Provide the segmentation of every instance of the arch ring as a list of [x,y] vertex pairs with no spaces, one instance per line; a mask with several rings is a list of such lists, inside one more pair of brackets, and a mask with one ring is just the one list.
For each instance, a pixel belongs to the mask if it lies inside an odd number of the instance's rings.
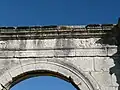
[[[75,86],[77,90],[100,90],[99,85],[92,79],[93,78],[85,74],[82,70],[78,69],[75,65],[72,64],[67,61],[59,60],[53,59],[55,60],[40,60],[36,61],[33,63],[29,63],[23,64],[19,66],[17,66],[13,68],[12,68],[2,75],[4,76],[8,75],[6,73],[8,73],[9,73],[11,77],[10,81],[9,79],[5,85],[8,90],[13,86],[23,80],[27,78],[33,77],[39,75],[47,75],[47,76],[49,75],[56,76],[67,81],[71,83]],[[2,89],[0,90],[4,90],[6,89]],[[17,71],[16,73],[14,72]]]

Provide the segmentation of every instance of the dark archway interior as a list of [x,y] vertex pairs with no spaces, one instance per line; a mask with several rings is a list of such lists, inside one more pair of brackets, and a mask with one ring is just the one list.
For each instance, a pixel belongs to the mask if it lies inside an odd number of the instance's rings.
[[7,84],[9,85],[7,85],[9,88],[10,89],[20,82],[29,78],[41,76],[51,76],[59,78],[66,81],[67,82],[71,84],[75,87],[76,90],[80,90],[76,84],[74,82],[70,76],[69,78],[57,72],[53,72],[44,70],[40,71],[42,70],[38,71],[32,71],[21,74],[18,76],[14,78],[13,77],[13,81]]

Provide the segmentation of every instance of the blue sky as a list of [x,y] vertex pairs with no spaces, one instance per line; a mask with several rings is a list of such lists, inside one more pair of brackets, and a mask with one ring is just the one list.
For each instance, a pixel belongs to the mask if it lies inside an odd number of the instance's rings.
[[[28,26],[33,25],[31,26],[38,25],[72,25],[91,24],[98,23],[96,24],[111,23],[117,23],[118,17],[120,17],[120,0],[0,0],[0,26]],[[72,88],[69,83],[62,84],[63,82],[62,80],[55,78],[47,77],[45,78],[35,78],[29,79],[18,84],[14,87],[13,88],[12,90],[75,90],[75,88]],[[58,89],[50,89],[50,87],[46,89],[41,89],[41,87],[45,87],[51,85],[52,87],[52,83],[55,83],[53,84],[56,88],[59,85],[59,87],[61,87],[65,86],[64,89],[57,88]],[[45,85],[41,85],[45,82],[46,82]],[[24,88],[24,89],[22,88],[23,86]],[[36,84],[37,82],[37,86]],[[18,87],[19,85],[19,89]]]
[[14,26],[38,25],[74,25],[96,23],[117,23],[117,20],[120,15],[120,0],[0,0],[0,26]]
[[65,81],[55,77],[49,76],[38,76],[40,77],[36,77],[28,79],[27,79],[17,84],[13,87],[12,86],[11,90],[76,90],[76,88],[72,85],[70,85],[72,84]]

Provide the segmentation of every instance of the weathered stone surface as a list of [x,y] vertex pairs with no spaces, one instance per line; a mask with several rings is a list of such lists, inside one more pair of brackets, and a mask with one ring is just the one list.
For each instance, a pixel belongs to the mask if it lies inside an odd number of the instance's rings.
[[[119,47],[120,43],[119,38],[119,29],[117,34],[114,30],[118,30],[117,26],[113,25],[89,25],[85,27],[74,27],[70,26],[50,27],[49,28],[43,27],[30,27],[26,29],[21,29],[24,27],[14,28],[13,28],[11,33],[8,29],[0,29],[0,83],[9,89],[9,88],[12,84],[16,84],[14,80],[18,80],[18,82],[22,79],[19,77],[26,78],[27,78],[27,74],[34,76],[39,74],[42,75],[51,75],[56,76],[62,79],[64,79],[76,85],[77,90],[119,90],[120,86],[120,60],[119,62],[120,56],[120,51]],[[4,88],[0,85],[0,90]],[[23,76],[26,75],[26,77]]]
[[2,75],[0,78],[0,82],[3,86],[4,85],[7,83],[8,83],[8,82],[5,76]]
[[[117,54],[117,47],[111,47],[113,48],[108,48],[108,56],[113,56],[116,52]],[[119,56],[119,54],[115,55],[118,56]]]
[[99,84],[99,85],[104,87],[108,87],[112,86],[112,76],[108,73],[110,72],[91,72],[92,75],[96,80]]
[[84,71],[94,71],[94,66],[93,57],[76,57],[74,58],[66,58],[67,61],[72,63],[76,66]]
[[19,68],[20,63],[18,59],[1,59],[0,62],[0,75],[4,74],[6,71],[16,66],[18,66]]
[[119,86],[119,83],[118,85],[116,77],[113,73],[112,78],[112,86],[117,87]]
[[73,41],[76,47],[81,48],[99,48],[104,46],[98,43],[95,43],[101,38],[89,38],[87,39],[73,39]]
[[101,72],[104,71],[109,71],[109,70],[113,65],[114,67],[114,62],[112,58],[108,57],[94,57],[94,66],[95,64],[94,68],[95,66],[95,71]]
[[15,77],[18,75],[23,73],[23,71],[22,67],[18,67],[20,68],[14,68],[10,70],[9,71],[10,75],[14,78]]
[[5,49],[3,48],[8,49],[49,49],[54,48],[52,49],[59,48],[101,48],[106,46],[104,45],[96,42],[101,39],[99,38],[94,38],[80,39],[76,39],[72,38],[74,39],[48,39],[42,40],[38,39],[30,40],[11,40],[1,41],[0,44],[0,48]]
[[76,56],[96,56],[94,57],[99,56],[107,56],[107,50],[103,49],[78,49],[74,52],[76,52]]
[[101,87],[102,90],[119,90],[115,88],[117,87]]

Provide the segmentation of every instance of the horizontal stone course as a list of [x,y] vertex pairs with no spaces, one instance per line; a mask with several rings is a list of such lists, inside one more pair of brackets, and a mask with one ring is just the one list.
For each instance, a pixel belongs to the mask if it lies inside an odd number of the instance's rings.
[[101,44],[103,43],[98,41],[102,39],[100,38],[95,38],[79,39],[74,39],[76,38],[69,39],[65,39],[67,38],[61,39],[61,38],[59,39],[42,39],[26,40],[3,40],[1,41],[0,39],[0,49],[9,49],[7,50],[13,49],[20,50],[24,50],[29,49],[27,50],[32,49],[53,49],[62,48],[60,49],[65,48],[69,48],[67,49],[71,48],[75,49],[80,48],[107,48],[108,46],[108,49],[113,49],[117,47],[114,45],[109,45]]
[[64,49],[62,50],[33,50],[19,51],[0,51],[0,57],[13,57],[11,58],[18,57],[47,57],[62,56],[66,57],[64,56],[68,57],[66,56],[72,56],[76,57],[77,55],[77,57],[84,56],[94,56],[92,57],[101,56],[109,56],[107,54],[107,50],[103,49],[65,49],[67,50]]

